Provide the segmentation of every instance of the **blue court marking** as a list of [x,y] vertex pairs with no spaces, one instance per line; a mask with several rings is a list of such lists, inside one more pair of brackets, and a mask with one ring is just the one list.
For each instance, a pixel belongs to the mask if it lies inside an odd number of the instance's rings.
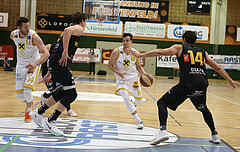
[[[143,88],[144,91],[157,103],[157,100],[149,93]],[[175,121],[179,126],[183,126],[171,115],[168,111],[168,116],[169,114],[174,121],[175,119]]]

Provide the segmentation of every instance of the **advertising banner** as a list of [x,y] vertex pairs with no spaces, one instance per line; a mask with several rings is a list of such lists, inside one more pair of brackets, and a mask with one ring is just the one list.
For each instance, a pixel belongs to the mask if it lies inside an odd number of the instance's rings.
[[111,49],[102,49],[102,63],[104,64],[108,64],[109,59],[111,54],[113,50]]
[[127,21],[131,21],[136,22],[134,21],[149,22],[167,22],[168,20],[169,5],[169,1],[149,0],[140,0],[142,1],[134,0],[129,1],[127,0],[115,0],[115,1],[120,3],[120,20],[124,22],[124,23]]
[[84,33],[99,34],[115,35],[122,35],[122,26],[123,28],[122,24],[124,23],[121,22],[118,24],[103,23],[103,26],[99,26],[99,24],[98,23],[90,22],[86,22],[85,30]]
[[[215,62],[225,69],[235,69],[240,70],[240,56],[236,56],[218,55],[209,55]],[[176,56],[161,56],[157,57],[157,67],[174,68],[179,68]],[[206,67],[207,69],[211,69],[213,68],[209,67],[206,63]]]
[[37,29],[42,30],[49,30],[62,31],[67,27],[72,25],[72,16],[70,15],[51,14],[37,14],[36,20]]
[[[90,48],[78,48],[75,54],[73,59],[73,63],[89,63],[90,57],[89,59],[90,52]],[[98,49],[94,49],[94,52],[97,57],[95,59],[96,63],[100,63],[100,50]]]
[[194,31],[197,33],[197,40],[202,40],[207,41],[208,39],[209,28],[206,26],[195,26],[181,25],[177,25],[172,24],[168,25],[167,37],[171,39],[182,39],[182,35],[183,35],[185,31],[189,30]]
[[133,34],[133,36],[149,37],[164,38],[165,36],[166,25],[164,24],[148,23],[131,22],[125,22],[125,32],[127,32]]
[[9,60],[13,60],[13,47],[15,46],[11,45],[0,45],[0,60],[4,60],[5,57],[8,57]]

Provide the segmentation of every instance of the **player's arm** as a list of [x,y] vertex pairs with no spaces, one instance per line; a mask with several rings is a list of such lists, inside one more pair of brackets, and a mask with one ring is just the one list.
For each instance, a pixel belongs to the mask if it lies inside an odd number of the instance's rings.
[[117,70],[114,66],[117,59],[119,55],[119,53],[118,49],[114,49],[111,54],[109,60],[108,64],[108,68],[113,71],[113,72],[117,74],[123,78],[124,78],[124,74],[126,73],[122,73]]
[[13,30],[10,34],[10,38],[13,40],[14,31]]
[[179,56],[181,54],[180,52],[182,49],[182,45],[176,44],[170,47],[171,48],[161,49],[156,49],[145,53],[141,53],[141,54],[138,52],[131,50],[129,50],[132,54],[138,58],[146,57],[150,57],[165,56],[170,56],[175,55]]
[[35,68],[37,66],[43,63],[47,60],[49,56],[49,51],[48,53],[47,49],[43,43],[42,39],[40,38],[38,34],[34,34],[32,38],[33,40],[33,45],[36,45],[39,51],[42,55],[41,55],[40,59],[33,63],[27,65],[26,68],[30,68],[28,69],[31,70]]
[[74,25],[76,26],[71,26],[67,28],[64,29],[63,40],[63,49],[64,49],[62,54],[62,58],[59,60],[59,64],[63,66],[61,67],[67,66],[68,58],[69,58],[68,53],[69,42],[71,37],[71,35],[81,36],[83,34],[84,30],[84,28],[78,25]]
[[223,77],[227,80],[228,80],[230,84],[234,89],[236,84],[237,85],[240,86],[240,83],[237,82],[232,80],[232,79],[226,71],[212,59],[211,59],[207,53],[206,51],[206,63],[211,67]]
[[140,60],[141,59],[137,58],[136,63],[136,68],[138,72],[142,75],[144,75],[146,72],[145,71],[141,65]]

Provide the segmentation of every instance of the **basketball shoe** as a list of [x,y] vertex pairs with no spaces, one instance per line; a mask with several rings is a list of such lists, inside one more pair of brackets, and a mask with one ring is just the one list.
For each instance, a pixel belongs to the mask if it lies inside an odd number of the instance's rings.
[[67,116],[77,117],[77,114],[71,109],[70,108],[67,112]]
[[141,121],[137,123],[137,129],[143,129],[144,128],[143,121]]
[[32,101],[32,106],[29,108],[28,106],[25,111],[25,115],[24,122],[28,123],[32,121],[32,119],[29,114],[31,112],[34,105],[34,101]]
[[44,129],[48,130],[49,132],[56,136],[63,136],[63,132],[61,131],[57,128],[56,121],[54,121],[48,122],[48,118],[44,118],[43,121],[42,125]]
[[220,144],[220,138],[218,134],[212,135],[212,138],[210,139],[210,143],[211,142],[215,144]]
[[35,110],[29,113],[29,114],[34,122],[36,124],[40,127],[42,128],[42,126],[43,116],[39,114],[38,113],[38,109],[35,109]]
[[165,141],[169,139],[169,136],[166,130],[161,131],[161,129],[150,142],[151,145],[156,145],[163,141]]

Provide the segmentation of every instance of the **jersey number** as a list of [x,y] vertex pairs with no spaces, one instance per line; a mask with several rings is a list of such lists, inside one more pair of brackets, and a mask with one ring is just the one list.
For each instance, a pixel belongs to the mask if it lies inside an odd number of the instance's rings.
[[196,56],[194,57],[193,51],[192,50],[188,50],[188,53],[190,53],[191,63],[192,64],[196,64],[194,63],[198,62],[201,64],[199,65],[203,65],[203,59],[202,52],[197,52]]

